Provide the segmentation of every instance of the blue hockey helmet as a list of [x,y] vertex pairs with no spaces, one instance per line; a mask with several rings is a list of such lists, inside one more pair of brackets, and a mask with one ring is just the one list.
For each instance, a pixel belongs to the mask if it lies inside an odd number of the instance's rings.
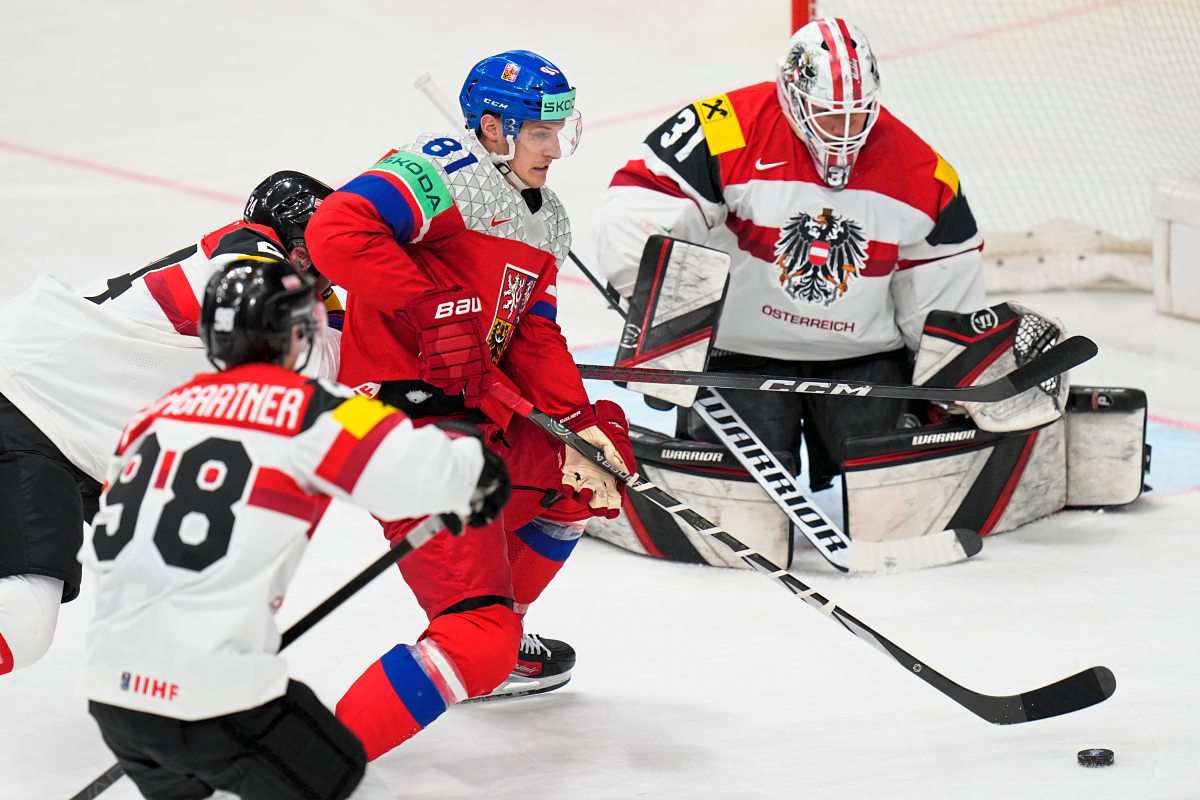
[[559,136],[563,155],[571,155],[577,146],[582,129],[581,114],[575,106],[576,92],[558,67],[538,54],[524,50],[511,50],[484,58],[471,68],[460,92],[459,102],[468,128],[478,129],[483,113],[492,113],[501,119],[503,136],[515,139],[523,123],[531,121],[563,122]]

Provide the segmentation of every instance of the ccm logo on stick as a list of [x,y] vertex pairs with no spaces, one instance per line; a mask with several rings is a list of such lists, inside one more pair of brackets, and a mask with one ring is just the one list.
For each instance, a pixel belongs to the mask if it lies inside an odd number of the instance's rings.
[[435,310],[434,319],[442,319],[448,317],[481,312],[481,300],[477,297],[465,298],[455,301],[448,301],[438,304]]
[[872,387],[868,386],[853,386],[842,383],[834,384],[818,381],[798,381],[783,379],[771,379],[763,382],[759,388],[768,391],[780,391],[821,394],[866,396],[870,394]]

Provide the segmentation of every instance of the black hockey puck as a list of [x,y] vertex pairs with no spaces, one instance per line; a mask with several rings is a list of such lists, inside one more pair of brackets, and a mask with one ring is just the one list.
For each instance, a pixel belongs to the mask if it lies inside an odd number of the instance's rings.
[[1085,767],[1098,767],[1109,766],[1113,764],[1115,759],[1114,753],[1111,749],[1098,748],[1090,748],[1079,751],[1077,755],[1078,764]]

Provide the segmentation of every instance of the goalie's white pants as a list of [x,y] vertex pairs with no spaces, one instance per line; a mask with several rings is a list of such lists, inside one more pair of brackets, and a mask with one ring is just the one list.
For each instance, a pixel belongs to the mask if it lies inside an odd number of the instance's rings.
[[17,575],[0,579],[0,636],[5,644],[0,646],[0,674],[25,667],[39,660],[48,650],[55,632],[63,590],[63,582],[58,579],[40,575]]

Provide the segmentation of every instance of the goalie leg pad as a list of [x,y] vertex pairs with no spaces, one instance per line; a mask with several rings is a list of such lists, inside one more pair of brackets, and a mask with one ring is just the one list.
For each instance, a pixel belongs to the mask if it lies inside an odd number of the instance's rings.
[[1067,428],[1067,507],[1102,507],[1128,504],[1137,499],[1143,490],[1145,473],[1149,471],[1150,447],[1146,442],[1147,401],[1144,391],[1124,388],[1071,387],[1068,401]]
[[1061,420],[1039,429],[1015,434],[998,434],[980,430],[967,420],[848,440],[844,479],[846,530],[855,541],[882,542],[923,536],[951,528],[974,530],[983,535],[1005,531],[1062,509],[1066,501],[1066,456],[1064,424]]
[[[713,522],[733,532],[739,539],[777,564],[791,565],[793,536],[786,516],[722,445],[677,439],[634,425],[629,434],[642,475]],[[636,492],[630,492],[618,519],[593,518],[586,529],[589,534],[636,553],[679,562],[746,568],[744,562],[718,543],[677,520]],[[782,461],[787,454],[776,453]]]

